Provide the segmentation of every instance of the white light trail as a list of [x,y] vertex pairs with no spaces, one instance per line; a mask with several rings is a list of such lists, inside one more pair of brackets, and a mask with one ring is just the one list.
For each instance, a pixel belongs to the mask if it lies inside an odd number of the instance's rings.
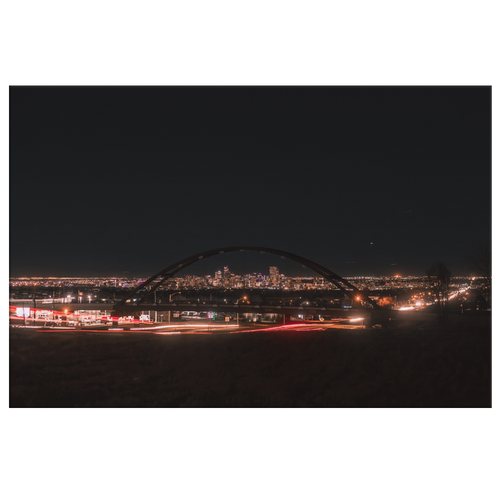
[[204,328],[202,327],[211,328],[232,328],[237,326],[235,325],[223,325],[203,324],[188,324],[184,325],[168,325],[152,327],[146,327],[130,328],[130,330],[150,330],[154,329],[175,328],[194,328],[192,327],[199,328]]

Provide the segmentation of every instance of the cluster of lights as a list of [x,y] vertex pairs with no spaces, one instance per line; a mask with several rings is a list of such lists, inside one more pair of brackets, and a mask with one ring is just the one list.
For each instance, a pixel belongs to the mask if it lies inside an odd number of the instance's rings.
[[[271,266],[269,276],[256,273],[244,275],[236,275],[230,272],[226,265],[223,272],[218,270],[214,276],[210,275],[201,276],[195,275],[189,275],[182,277],[173,277],[162,284],[161,289],[175,288],[180,289],[222,288],[230,289],[247,288],[273,288],[278,287],[284,290],[322,289],[336,289],[337,287],[322,277],[291,277],[280,274],[277,266]],[[102,277],[85,278],[79,277],[66,278],[52,277],[10,278],[10,286],[15,287],[75,287],[79,286],[106,287],[115,287],[125,289],[134,288],[144,282],[144,278]],[[394,276],[369,277],[363,276],[354,276],[345,278],[354,284],[357,288],[374,291],[379,290],[425,288],[429,286],[428,278],[424,276],[411,276],[403,277],[398,274]],[[467,281],[480,279],[476,277],[455,277],[454,279]]]

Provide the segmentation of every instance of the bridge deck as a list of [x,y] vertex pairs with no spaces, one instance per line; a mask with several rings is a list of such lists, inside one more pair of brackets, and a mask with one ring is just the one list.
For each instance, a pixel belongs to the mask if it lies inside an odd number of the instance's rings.
[[37,307],[58,310],[58,311],[97,310],[118,311],[120,314],[125,313],[131,314],[143,311],[195,311],[204,312],[213,311],[217,312],[246,314],[250,313],[259,314],[314,315],[342,317],[347,317],[355,315],[357,317],[364,317],[370,314],[369,310],[362,308],[345,308],[313,307],[285,306],[252,305],[214,304],[178,304],[174,303],[156,304],[141,304],[137,305],[129,304],[124,305],[112,304],[79,303],[77,304],[37,304]]

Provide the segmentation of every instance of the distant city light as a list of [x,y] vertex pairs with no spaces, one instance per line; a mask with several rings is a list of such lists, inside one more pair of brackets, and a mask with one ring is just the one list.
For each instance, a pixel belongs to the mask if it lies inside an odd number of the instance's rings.
[[[190,302],[197,311],[203,308],[223,312],[234,311],[234,315],[214,314],[209,328],[219,328],[216,322],[221,321],[226,323],[222,328],[228,328],[228,321],[242,321],[242,310],[247,322],[275,322],[277,317],[265,316],[279,314],[286,308],[302,308],[307,310],[289,310],[292,316],[304,321],[329,321],[335,312],[324,312],[330,309],[342,310],[343,314],[355,310],[369,300],[385,309],[408,311],[416,308],[421,310],[436,303],[445,304],[466,310],[465,306],[487,285],[486,280],[480,277],[462,276],[453,277],[442,297],[436,294],[437,277],[432,281],[426,276],[397,275],[381,276],[369,276],[357,275],[343,278],[353,284],[347,295],[334,283],[322,276],[298,276],[281,274],[277,266],[269,266],[269,273],[257,272],[238,275],[224,265],[222,269],[199,275],[170,276],[167,280],[160,277],[147,288],[128,299],[129,305],[140,311],[136,324],[158,324],[177,317],[201,319],[201,313],[181,314],[173,310],[166,314],[160,310],[148,312],[149,303],[183,306],[184,311]],[[82,326],[91,324],[126,323],[131,327],[134,322],[133,317],[111,318],[113,305],[126,297],[129,292],[149,278],[128,276],[124,277],[34,277],[10,278],[10,317],[17,318],[18,324],[44,321],[53,323]],[[364,318],[353,318],[342,322],[360,322]],[[34,309],[39,304],[52,310]],[[181,331],[184,327],[177,324],[171,327]],[[204,328],[204,324],[198,323],[190,327]],[[70,308],[56,310],[71,303]],[[89,303],[82,304],[85,295]],[[311,312],[309,308],[317,308],[317,312]],[[176,295],[179,300],[171,301]],[[315,294],[308,295],[313,289]],[[138,304],[144,305],[143,310]]]

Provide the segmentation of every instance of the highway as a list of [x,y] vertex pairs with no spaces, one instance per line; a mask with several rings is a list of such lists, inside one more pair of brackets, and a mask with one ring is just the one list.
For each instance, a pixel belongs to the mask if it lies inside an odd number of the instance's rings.
[[118,335],[127,335],[131,333],[142,334],[167,335],[178,335],[182,334],[201,335],[226,334],[240,334],[260,332],[312,332],[325,331],[335,329],[344,329],[357,330],[364,328],[361,318],[346,324],[342,324],[331,322],[318,323],[320,322],[297,323],[285,325],[278,325],[246,324],[242,325],[217,323],[212,324],[207,322],[194,324],[187,323],[165,324],[153,326],[123,326],[101,328],[93,325],[80,327],[68,326],[70,327],[52,327],[41,325],[37,326],[35,325],[27,326],[19,325],[12,328],[23,330],[32,330],[41,333],[53,331],[95,334]]

